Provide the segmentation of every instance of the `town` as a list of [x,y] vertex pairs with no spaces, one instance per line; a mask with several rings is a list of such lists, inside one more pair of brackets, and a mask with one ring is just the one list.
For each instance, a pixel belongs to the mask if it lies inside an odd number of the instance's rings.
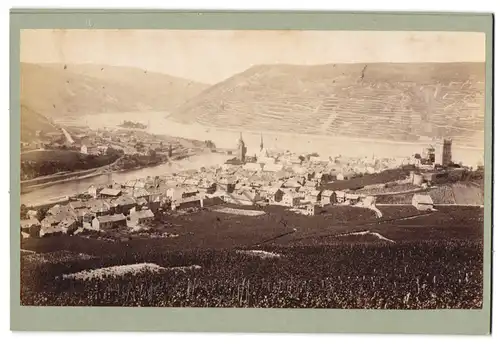
[[[166,136],[151,134],[143,130],[134,130],[122,127],[114,129],[102,129],[95,131],[85,127],[71,127],[70,132],[63,128],[54,125],[54,129],[50,131],[37,130],[34,137],[27,142],[21,141],[21,191],[29,190],[42,184],[90,174],[105,173],[111,171],[123,171],[162,164],[170,160],[182,159],[207,148],[203,142],[195,142],[190,140],[176,139]],[[134,125],[141,126],[140,122]]]
[[[261,209],[268,205],[277,205],[307,216],[319,215],[324,207],[347,206],[363,207],[373,210],[379,218],[383,216],[376,204],[385,203],[401,203],[411,205],[422,211],[433,210],[433,203],[448,203],[438,199],[433,195],[439,195],[440,185],[481,177],[481,165],[473,169],[456,165],[452,161],[452,141],[446,139],[411,157],[403,159],[386,159],[373,157],[349,158],[340,156],[323,158],[314,153],[301,155],[286,151],[272,151],[267,149],[262,138],[258,153],[247,157],[247,147],[240,133],[235,150],[216,150],[229,156],[225,164],[158,176],[118,183],[112,181],[105,185],[90,185],[86,193],[73,196],[56,203],[35,207],[21,206],[21,238],[83,233],[87,231],[100,231],[123,229],[131,231],[146,230],[155,219],[196,211],[205,208],[227,206],[226,210],[243,214]],[[159,140],[158,148],[166,147],[167,155],[172,157],[172,144],[165,145]],[[111,136],[99,133],[95,136],[105,140]],[[88,146],[82,145],[81,150],[91,154]],[[241,209],[237,206],[252,206],[255,210]],[[206,142],[206,146],[215,152],[215,147]],[[117,138],[135,137],[133,135],[124,135]]]

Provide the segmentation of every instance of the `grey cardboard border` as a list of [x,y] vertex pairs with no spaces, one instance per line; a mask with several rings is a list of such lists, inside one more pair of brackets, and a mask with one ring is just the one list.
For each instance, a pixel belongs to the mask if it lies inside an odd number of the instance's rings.
[[[176,11],[87,9],[83,10],[45,9],[13,9],[10,18],[10,131],[11,139],[10,152],[11,230],[10,234],[11,252],[11,329],[17,331],[149,331],[216,332],[375,333],[451,334],[490,334],[491,315],[492,213],[492,142],[493,15],[485,13],[361,12],[327,12],[265,11],[255,12],[233,11]],[[162,308],[73,307],[20,307],[20,243],[19,233],[20,179],[19,169],[20,137],[20,29],[195,29],[314,30],[449,31],[484,32],[486,37],[485,144],[484,269],[484,301],[482,310],[425,310],[420,311],[374,310],[262,309]]]

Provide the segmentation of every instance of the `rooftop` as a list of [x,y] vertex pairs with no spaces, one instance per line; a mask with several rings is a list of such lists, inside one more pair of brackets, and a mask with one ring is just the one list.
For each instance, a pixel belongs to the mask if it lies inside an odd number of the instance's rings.
[[131,214],[131,217],[136,218],[150,218],[154,217],[154,216],[153,212],[149,209],[147,209],[143,210],[137,211]]
[[101,196],[102,195],[117,196],[121,193],[121,190],[108,188],[106,188],[100,191]]
[[40,222],[36,219],[24,219],[20,221],[20,224],[23,229],[24,228],[29,227],[35,225],[40,225]]
[[126,220],[126,217],[122,214],[114,214],[116,215],[111,215],[101,216],[97,217],[97,219],[100,223],[115,222],[119,221]]
[[113,203],[115,205],[128,205],[135,204],[137,201],[131,196],[127,195],[123,195],[114,200]]

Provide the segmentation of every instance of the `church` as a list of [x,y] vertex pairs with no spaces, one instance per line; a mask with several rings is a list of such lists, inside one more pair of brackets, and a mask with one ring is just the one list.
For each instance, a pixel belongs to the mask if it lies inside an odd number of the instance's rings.
[[263,138],[261,134],[260,148],[259,155],[252,159],[252,157],[248,158],[247,155],[247,147],[243,139],[241,131],[240,136],[237,142],[236,157],[227,161],[226,164],[240,165],[244,164],[248,162],[263,162],[260,160],[265,160],[269,157],[267,151],[264,147]]

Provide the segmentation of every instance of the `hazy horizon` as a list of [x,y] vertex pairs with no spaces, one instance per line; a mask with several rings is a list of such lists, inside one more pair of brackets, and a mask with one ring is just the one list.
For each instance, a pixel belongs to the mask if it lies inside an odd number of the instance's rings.
[[21,30],[21,62],[44,64],[48,63],[91,64],[138,68],[210,84],[220,82],[255,65],[270,64],[305,65],[323,65],[333,63],[424,63],[485,62],[485,36],[481,33],[459,32],[434,32],[316,31],[278,31],[166,30]]

